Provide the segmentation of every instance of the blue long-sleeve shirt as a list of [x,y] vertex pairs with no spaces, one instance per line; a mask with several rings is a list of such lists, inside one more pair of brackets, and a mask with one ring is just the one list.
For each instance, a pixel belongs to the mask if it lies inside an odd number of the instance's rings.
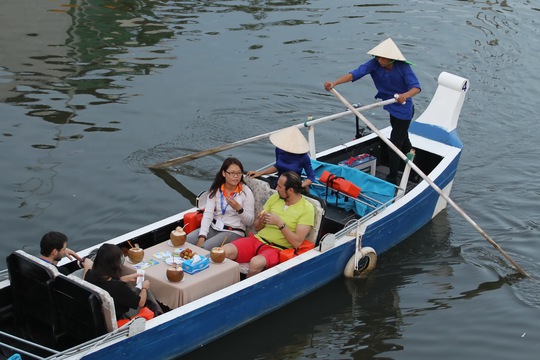
[[[374,84],[378,91],[374,98],[385,100],[393,98],[395,93],[401,94],[406,92],[413,88],[417,88],[421,89],[419,82],[410,65],[403,61],[395,61],[389,72],[380,65],[377,59],[373,58],[349,73],[353,76],[352,82],[358,80],[368,74],[372,77]],[[411,120],[413,115],[413,103],[412,98],[408,98],[405,104],[395,103],[384,106],[385,110],[398,119]]]
[[278,177],[283,173],[287,171],[294,171],[301,176],[304,169],[306,177],[313,182],[315,181],[315,175],[312,167],[310,158],[307,153],[303,154],[298,154],[290,153],[276,147],[275,151],[276,157],[276,161],[274,165],[278,171]]

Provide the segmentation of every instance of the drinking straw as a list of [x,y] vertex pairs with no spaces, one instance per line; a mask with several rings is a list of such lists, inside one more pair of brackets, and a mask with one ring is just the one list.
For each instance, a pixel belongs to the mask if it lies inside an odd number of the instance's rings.
[[220,246],[220,247],[224,247],[222,246],[224,245],[227,238],[227,237],[226,235],[223,241]]

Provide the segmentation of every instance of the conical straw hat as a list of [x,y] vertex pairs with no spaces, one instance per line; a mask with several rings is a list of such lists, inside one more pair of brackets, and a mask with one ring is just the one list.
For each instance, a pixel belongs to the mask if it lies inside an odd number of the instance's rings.
[[397,46],[390,37],[366,53],[375,56],[383,57],[389,59],[401,61],[406,61],[405,57],[402,54]]
[[307,153],[310,149],[309,144],[299,129],[295,126],[291,126],[271,134],[269,138],[273,145],[287,152],[297,154],[302,154]]

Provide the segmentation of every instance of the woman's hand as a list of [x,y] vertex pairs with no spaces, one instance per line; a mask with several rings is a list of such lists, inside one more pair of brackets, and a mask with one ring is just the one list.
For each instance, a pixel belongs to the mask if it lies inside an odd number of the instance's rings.
[[85,258],[82,264],[84,269],[87,270],[92,269],[93,265],[93,261],[91,259],[87,258]]
[[136,272],[134,273],[125,275],[121,277],[120,276],[120,280],[124,281],[125,282],[136,282],[137,278],[143,275]]
[[312,182],[310,179],[305,179],[302,183],[302,187],[304,188],[306,192],[309,192],[310,184],[311,186]]
[[201,247],[202,247],[202,246],[206,239],[207,238],[203,236],[199,236],[197,241],[196,246]]
[[226,197],[226,200],[229,206],[235,210],[237,213],[242,207],[242,205],[236,201],[233,197]]
[[261,176],[260,172],[256,171],[248,171],[246,174],[246,176],[251,178],[255,177],[259,177]]
[[144,288],[148,290],[150,289],[150,284],[149,280],[144,280],[142,284],[141,290],[143,288]]

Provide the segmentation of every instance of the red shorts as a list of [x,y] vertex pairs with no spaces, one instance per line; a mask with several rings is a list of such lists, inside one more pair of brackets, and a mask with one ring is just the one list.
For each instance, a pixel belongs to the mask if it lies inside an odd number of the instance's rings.
[[281,250],[265,244],[258,239],[251,233],[248,237],[240,238],[231,242],[237,248],[238,254],[235,262],[242,263],[248,263],[254,256],[259,255],[263,256],[266,260],[266,269],[273,267],[279,263],[279,254]]

